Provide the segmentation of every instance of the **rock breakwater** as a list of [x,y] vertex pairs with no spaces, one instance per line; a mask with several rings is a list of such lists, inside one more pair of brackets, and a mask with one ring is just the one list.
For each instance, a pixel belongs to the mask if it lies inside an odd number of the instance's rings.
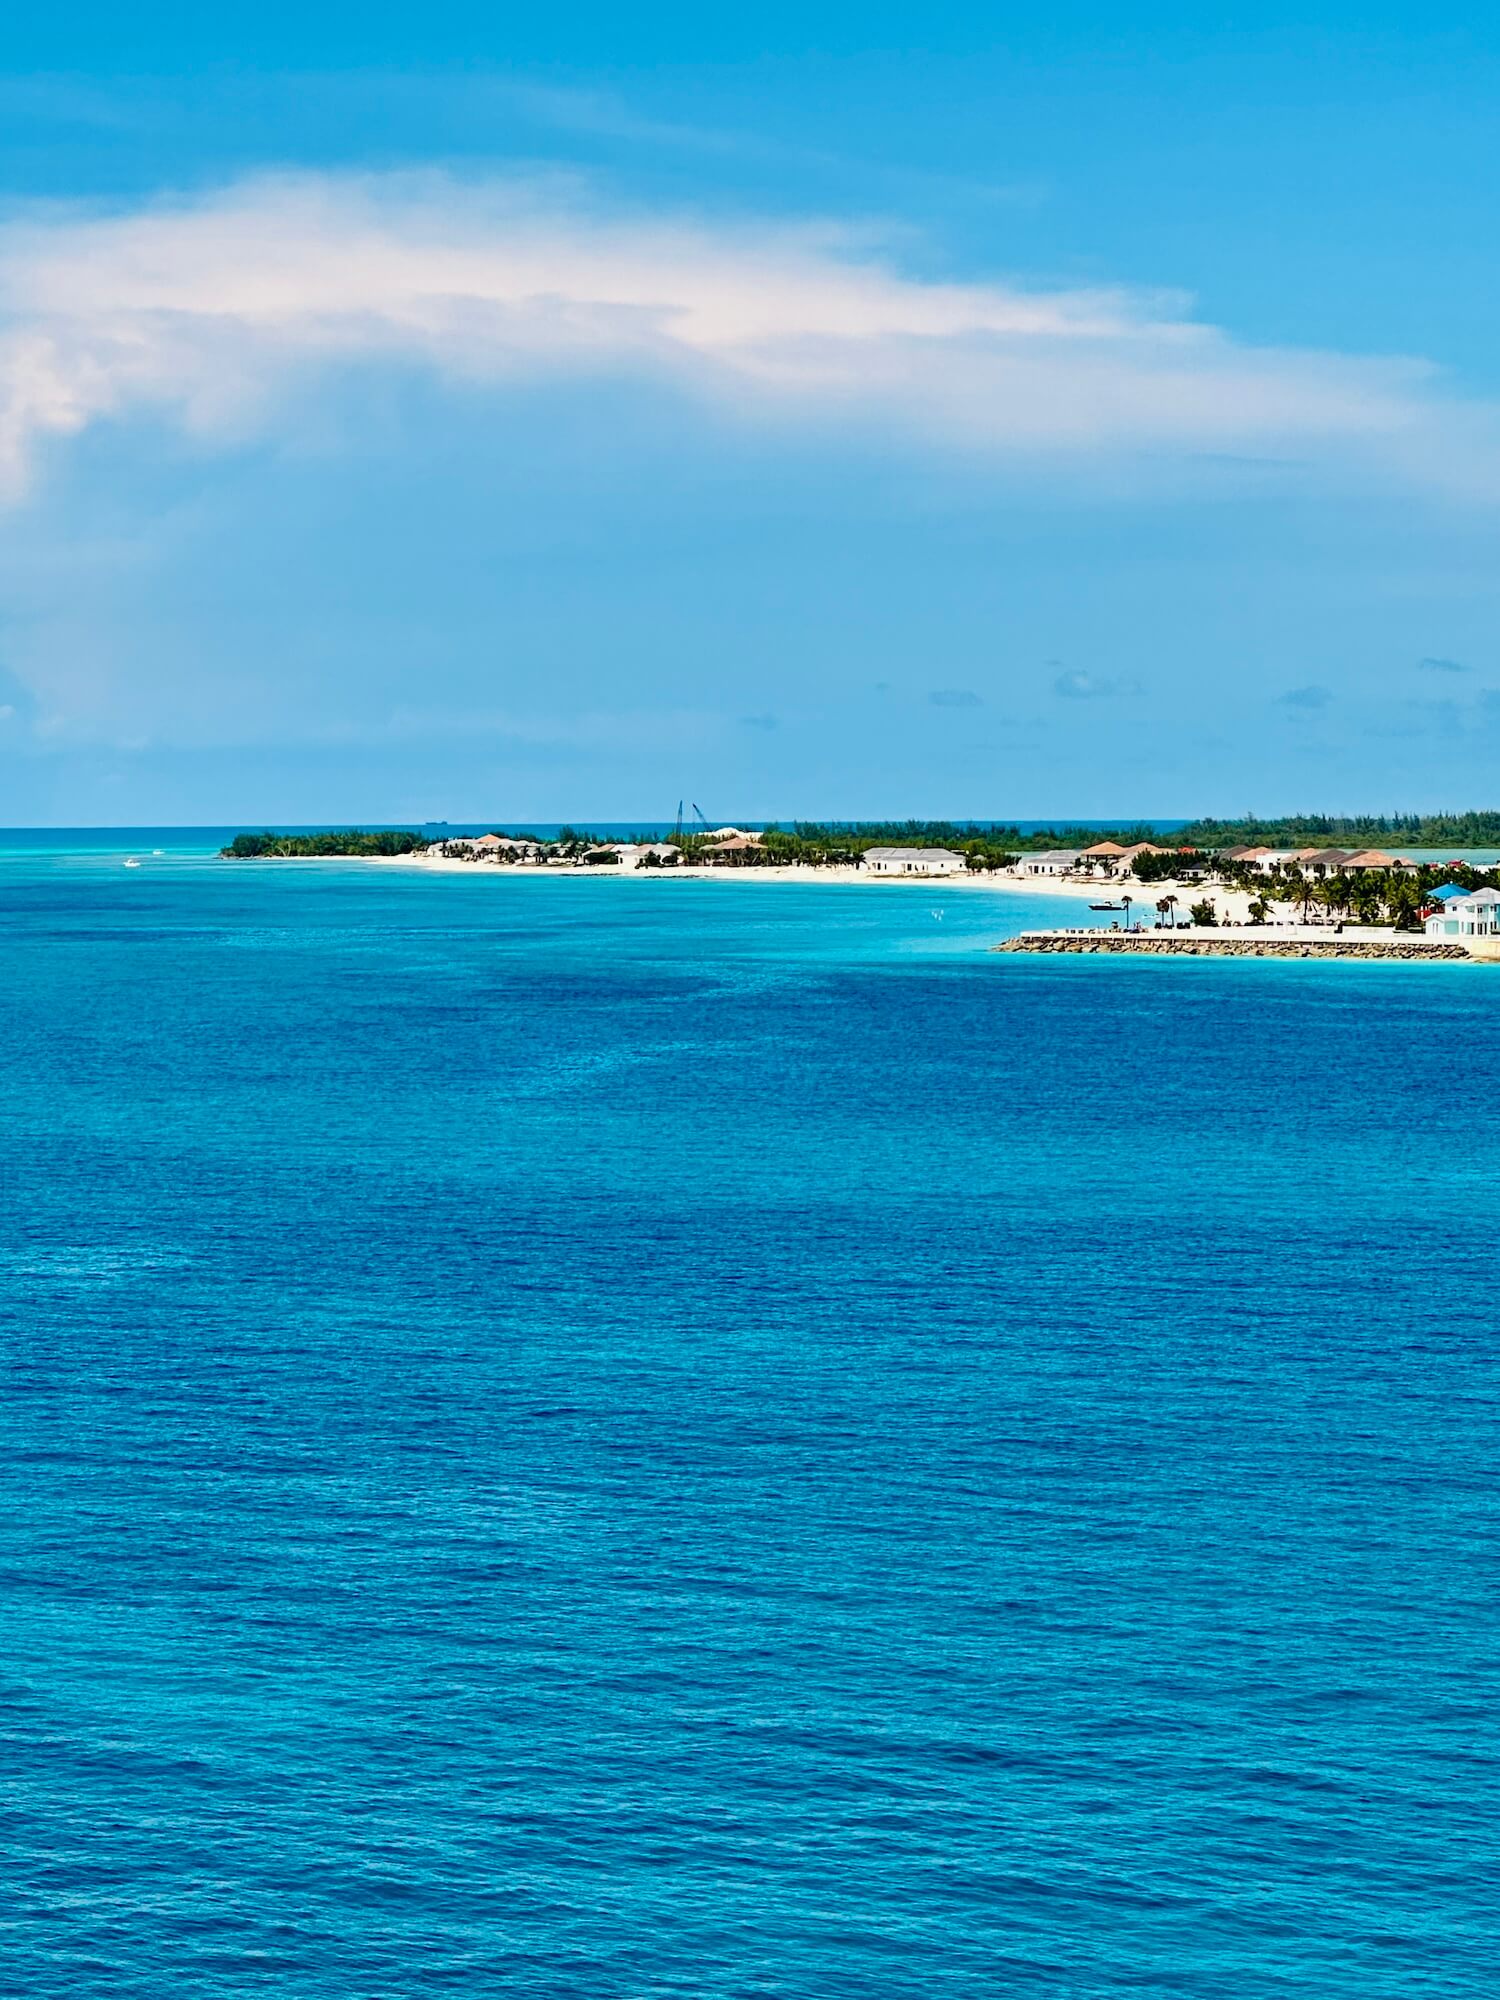
[[1462,944],[1417,938],[1366,939],[1333,937],[1315,940],[1229,934],[1211,935],[1070,931],[1025,933],[994,946],[1000,952],[1157,955],[1294,959],[1477,962]]

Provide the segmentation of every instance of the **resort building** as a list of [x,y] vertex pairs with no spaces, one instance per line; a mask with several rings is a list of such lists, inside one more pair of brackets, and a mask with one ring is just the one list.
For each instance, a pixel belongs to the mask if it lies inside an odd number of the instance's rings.
[[1126,849],[1120,844],[1110,840],[1103,840],[1082,851],[1079,860],[1088,867],[1100,866],[1112,871],[1126,853]]
[[1435,938],[1500,935],[1500,892],[1490,888],[1469,892],[1456,885],[1449,885],[1433,891],[1430,901],[1435,907],[1425,920],[1426,935]]
[[696,857],[698,864],[706,866],[728,866],[752,864],[764,844],[761,834],[740,833],[721,838],[715,835],[712,840]]
[[676,865],[682,858],[680,849],[670,843],[641,843],[615,842],[589,848],[579,857],[582,864],[590,866],[615,865],[627,871],[644,866]]
[[1410,860],[1394,856],[1381,850],[1371,849],[1353,851],[1336,849],[1309,849],[1298,850],[1282,858],[1287,865],[1296,865],[1305,873],[1320,879],[1339,872],[1367,871],[1377,873],[1392,873],[1414,871],[1416,864]]
[[1350,870],[1364,870],[1372,872],[1415,872],[1417,865],[1411,858],[1396,857],[1379,850],[1370,849],[1357,852],[1350,856],[1345,865]]
[[866,850],[862,864],[870,874],[886,876],[942,876],[965,872],[967,864],[963,855],[941,848],[875,847]]
[[1019,864],[1019,873],[1030,876],[1060,876],[1078,870],[1082,858],[1081,851],[1056,850],[1023,855]]

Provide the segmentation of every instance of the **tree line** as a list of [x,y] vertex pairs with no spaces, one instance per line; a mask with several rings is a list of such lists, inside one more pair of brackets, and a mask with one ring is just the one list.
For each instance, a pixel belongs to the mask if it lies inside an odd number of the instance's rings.
[[310,858],[348,856],[361,857],[393,856],[410,853],[427,844],[423,836],[412,831],[347,829],[310,833],[244,833],[237,835],[220,853],[227,858]]

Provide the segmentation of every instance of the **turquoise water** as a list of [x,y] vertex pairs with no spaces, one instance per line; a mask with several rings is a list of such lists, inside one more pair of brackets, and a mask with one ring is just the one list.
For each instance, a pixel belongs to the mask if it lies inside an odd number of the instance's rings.
[[0,1936],[6,1987],[29,1996],[840,1996],[1478,1996],[1495,1992],[1499,1864],[1495,1235],[1500,987],[1484,968],[997,958],[984,945],[1056,906],[965,890],[414,876],[370,867],[148,858],[137,871],[87,851],[0,859],[4,1183]]

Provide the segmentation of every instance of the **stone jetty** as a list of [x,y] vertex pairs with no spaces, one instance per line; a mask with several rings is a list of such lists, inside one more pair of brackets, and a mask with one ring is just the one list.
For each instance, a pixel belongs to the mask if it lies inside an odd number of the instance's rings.
[[1475,962],[1475,955],[1462,944],[1409,936],[1382,938],[1329,936],[1323,938],[1279,937],[1272,931],[1254,933],[1199,930],[1192,932],[1127,932],[1111,930],[1053,930],[1025,932],[993,947],[998,952],[1058,954],[1107,954],[1294,959]]

